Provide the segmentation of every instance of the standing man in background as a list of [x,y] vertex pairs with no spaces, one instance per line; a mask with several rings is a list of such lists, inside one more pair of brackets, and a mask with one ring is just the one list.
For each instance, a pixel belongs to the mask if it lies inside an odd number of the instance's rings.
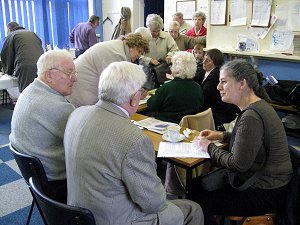
[[74,44],[75,49],[75,54],[76,58],[80,55],[82,54],[89,48],[98,42],[98,41],[95,30],[99,25],[99,20],[100,20],[98,16],[93,15],[89,18],[88,22],[82,23],[77,24],[73,29],[70,35],[70,42]]
[[37,69],[36,64],[39,58],[43,53],[42,42],[38,36],[34,32],[27,30],[23,27],[19,26],[18,22],[10,22],[7,26],[8,34],[5,40],[1,53],[1,59],[4,71],[4,73],[11,75],[15,75],[18,79],[18,83],[19,91],[22,92],[37,76]]
[[172,17],[173,21],[177,21],[180,25],[179,33],[181,34],[185,34],[186,32],[192,28],[192,26],[183,19],[183,14],[181,12],[177,12],[175,13],[174,13]]

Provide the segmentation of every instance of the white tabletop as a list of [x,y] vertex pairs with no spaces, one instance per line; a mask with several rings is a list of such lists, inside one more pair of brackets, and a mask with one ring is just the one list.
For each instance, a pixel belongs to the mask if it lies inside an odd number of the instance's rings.
[[0,90],[5,89],[11,88],[14,87],[18,87],[18,85],[17,78],[6,74],[4,74],[0,72]]

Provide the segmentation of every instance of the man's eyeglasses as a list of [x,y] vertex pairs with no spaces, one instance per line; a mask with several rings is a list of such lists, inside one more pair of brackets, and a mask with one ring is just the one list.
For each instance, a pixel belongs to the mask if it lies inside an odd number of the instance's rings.
[[57,68],[52,68],[48,70],[56,70],[68,76],[69,79],[71,79],[73,75],[74,76],[77,77],[78,74],[77,71],[66,72]]

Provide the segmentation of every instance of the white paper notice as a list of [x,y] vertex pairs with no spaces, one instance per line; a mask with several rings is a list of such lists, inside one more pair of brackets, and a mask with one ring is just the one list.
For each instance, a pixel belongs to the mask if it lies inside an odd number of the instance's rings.
[[270,24],[269,23],[271,12],[271,10],[272,0],[254,0],[253,5],[252,15],[252,19],[251,26],[261,26],[266,27]]
[[281,31],[275,30],[272,36],[272,40],[270,48],[270,50],[289,53],[293,53],[294,48],[293,43],[294,35],[292,31]]
[[157,157],[171,157],[190,158],[210,158],[209,154],[208,153],[203,151],[198,147],[197,147],[192,143],[182,142],[178,143],[164,142],[160,142],[158,153]]
[[211,1],[211,19],[210,24],[215,25],[221,25],[225,24],[226,20],[226,0],[217,0],[219,1],[213,0],[215,1]]
[[239,26],[246,25],[247,20],[246,5],[246,0],[234,0],[230,1],[230,17],[231,19],[230,26]]

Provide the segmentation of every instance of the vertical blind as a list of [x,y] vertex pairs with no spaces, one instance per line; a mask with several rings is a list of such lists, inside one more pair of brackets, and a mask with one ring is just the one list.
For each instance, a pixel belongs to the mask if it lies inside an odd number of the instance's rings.
[[7,28],[6,26],[9,22],[14,21],[18,22],[21,26],[36,33],[41,39],[44,45],[49,44],[53,47],[65,48],[67,43],[69,45],[69,34],[72,29],[77,23],[87,21],[88,19],[88,0],[0,0],[0,48],[2,48],[7,32]]

